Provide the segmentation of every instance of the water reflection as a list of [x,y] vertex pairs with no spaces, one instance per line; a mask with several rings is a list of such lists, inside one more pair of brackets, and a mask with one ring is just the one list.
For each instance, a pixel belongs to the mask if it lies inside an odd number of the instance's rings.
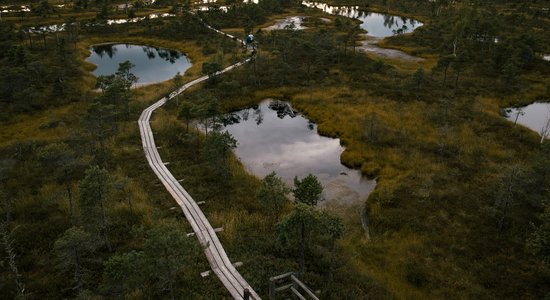
[[227,13],[228,9],[228,6],[200,6],[196,8],[196,9],[200,11],[210,11],[214,12],[214,11],[218,10],[224,13]]
[[183,53],[174,50],[140,45],[120,44],[102,44],[91,47],[91,56],[86,60],[98,66],[93,72],[96,76],[103,75],[107,75],[115,73],[118,68],[118,64],[128,60],[136,66],[131,70],[139,79],[137,84],[143,84],[164,81],[174,77],[178,72],[182,74],[192,65]]
[[[97,22],[92,22],[84,24],[83,26],[88,27],[101,26],[106,24],[111,25],[131,23],[136,23],[145,20],[160,18],[172,17],[176,15],[163,12],[162,14],[151,14],[147,16],[143,17],[139,17],[126,19],[110,19],[105,21],[105,23]],[[26,29],[27,32],[35,33],[50,32],[58,32],[66,30],[67,24],[63,23],[64,24],[58,24],[41,26],[33,27]],[[72,23],[73,26],[77,26],[80,24]]]
[[292,109],[288,103],[274,100],[266,100],[257,106],[229,114],[224,118],[224,128],[234,136],[238,142],[238,146],[235,152],[249,171],[261,178],[273,171],[283,178],[287,184],[292,185],[294,176],[301,178],[311,173],[317,176],[325,188],[325,197],[328,203],[333,202],[352,204],[365,199],[375,186],[375,181],[367,180],[363,178],[358,170],[349,169],[340,163],[340,156],[344,149],[340,144],[340,140],[321,136],[317,133],[316,125]]
[[1,9],[0,12],[3,13],[14,13],[27,12],[31,12],[31,8],[30,10],[29,6],[23,5],[21,6],[1,6],[0,9]]
[[525,126],[542,135],[546,138],[550,138],[550,103],[538,102],[527,106],[518,108],[509,108],[505,109],[505,114],[507,119],[515,123],[518,123]]
[[265,30],[273,30],[290,29],[299,30],[306,29],[306,27],[302,26],[302,24],[304,17],[300,16],[290,16],[284,19],[278,20],[277,20],[275,24],[265,28]]
[[199,1],[195,1],[192,3],[196,5],[203,4],[207,4],[216,3],[219,1],[217,0],[201,0]]
[[102,45],[98,45],[92,46],[92,51],[96,54],[101,58],[103,58],[104,55],[107,54],[109,58],[113,58],[113,57],[118,49],[114,44],[100,44]]
[[402,51],[394,49],[383,48],[378,46],[378,43],[384,38],[374,37],[366,35],[364,40],[360,40],[360,46],[357,48],[367,52],[372,53],[378,56],[393,59],[397,59],[409,61],[414,62],[419,62],[425,60],[422,58],[410,55]]
[[367,31],[369,36],[378,37],[384,37],[411,32],[424,24],[421,22],[404,17],[368,12],[360,10],[358,6],[331,6],[325,3],[303,1],[302,4],[308,7],[320,9],[329,14],[344,16],[350,18],[354,18],[362,21],[361,28]]

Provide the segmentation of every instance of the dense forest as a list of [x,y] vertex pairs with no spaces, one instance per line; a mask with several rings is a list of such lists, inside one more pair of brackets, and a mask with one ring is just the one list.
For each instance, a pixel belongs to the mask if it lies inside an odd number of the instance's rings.
[[[261,296],[268,299],[269,278],[292,270],[323,299],[544,299],[550,296],[550,143],[535,132],[504,119],[503,108],[550,100],[550,63],[541,57],[550,53],[550,1],[468,0],[464,1],[428,0],[333,0],[325,3],[417,19],[425,24],[409,34],[396,34],[379,42],[382,47],[403,51],[423,60],[411,61],[384,58],[359,51],[364,33],[356,19],[324,13],[292,0],[261,0],[256,4],[230,0],[204,4],[185,0],[127,1],[106,0],[36,1],[2,1],[0,24],[0,289],[5,299],[157,299],[229,299],[229,295],[214,274],[204,278],[199,274],[211,268],[180,209],[150,169],[143,152],[137,120],[142,110],[187,82],[252,56],[237,42],[206,28],[205,23],[241,38],[253,31],[258,48],[251,62],[190,89],[155,112],[151,123],[160,153],[194,199],[207,203],[201,207],[214,227],[224,227],[218,236],[232,261],[243,261],[239,271]],[[293,186],[286,186],[275,173],[259,179],[248,173],[231,150],[237,146],[232,136],[214,129],[225,113],[260,103],[265,97],[285,100],[317,124],[321,135],[338,138],[346,149],[340,160],[378,182],[361,212],[368,221],[368,240],[360,220],[317,206],[322,189],[315,176],[296,179]],[[117,42],[157,46],[182,51],[193,64],[187,72],[164,82],[133,89],[136,80],[131,63],[122,63],[113,75],[94,77],[90,72],[96,67],[86,61],[92,45]],[[261,30],[280,17],[302,15],[306,29]],[[135,19],[135,22],[110,22],[117,19]],[[25,4],[29,11],[16,11]],[[150,17],[166,12],[168,17]]]

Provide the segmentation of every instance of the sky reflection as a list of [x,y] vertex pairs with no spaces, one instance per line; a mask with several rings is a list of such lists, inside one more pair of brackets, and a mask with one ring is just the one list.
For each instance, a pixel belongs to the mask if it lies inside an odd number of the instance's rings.
[[[317,176],[325,188],[325,198],[329,201],[335,201],[349,203],[365,199],[375,186],[375,181],[364,179],[358,170],[349,169],[340,163],[340,156],[344,149],[340,144],[339,139],[335,139],[321,136],[317,132],[317,126],[306,119],[298,113],[294,114],[278,112],[268,106],[274,100],[266,100],[256,108],[250,108],[233,113],[231,120],[241,120],[224,128],[233,135],[238,142],[236,154],[251,173],[261,178],[273,171],[283,178],[291,186],[295,175],[301,178],[311,173]],[[281,109],[282,105],[290,106],[284,102],[279,102],[278,108]]]

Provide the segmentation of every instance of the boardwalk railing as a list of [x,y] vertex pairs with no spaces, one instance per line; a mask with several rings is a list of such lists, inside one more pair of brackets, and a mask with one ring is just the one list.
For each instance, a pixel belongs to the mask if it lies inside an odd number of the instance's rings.
[[290,291],[293,297],[303,300],[309,299],[316,300],[320,300],[315,293],[295,276],[293,272],[287,273],[272,277],[270,279],[269,296],[270,300],[275,300],[277,297],[277,293],[282,293]]

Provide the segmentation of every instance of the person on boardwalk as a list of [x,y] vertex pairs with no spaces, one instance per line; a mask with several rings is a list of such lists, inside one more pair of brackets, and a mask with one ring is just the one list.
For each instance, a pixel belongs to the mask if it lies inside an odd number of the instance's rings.
[[248,50],[248,48],[249,44],[252,48],[252,50],[255,50],[254,37],[251,32],[245,39],[245,49]]

